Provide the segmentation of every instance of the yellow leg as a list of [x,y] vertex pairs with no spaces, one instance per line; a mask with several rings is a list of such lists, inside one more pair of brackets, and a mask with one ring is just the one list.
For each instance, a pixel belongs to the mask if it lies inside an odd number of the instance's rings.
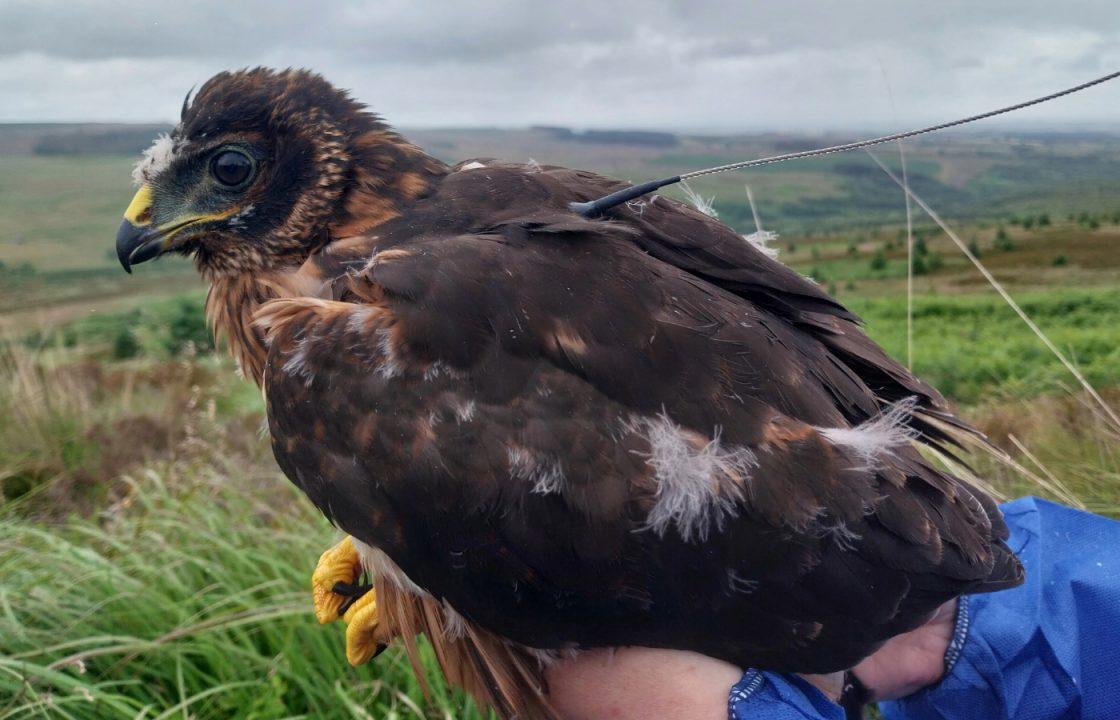
[[323,624],[339,619],[339,610],[347,598],[332,591],[336,584],[341,582],[353,585],[357,582],[362,572],[361,560],[351,538],[349,536],[323,553],[312,575],[312,590],[314,610],[317,620]]
[[364,664],[381,652],[386,646],[378,632],[378,618],[375,592],[371,589],[354,603],[345,613],[343,618],[347,625],[346,634],[346,658],[353,667]]
[[[353,586],[357,584],[363,570],[359,556],[351,538],[347,537],[339,543],[322,554],[312,577],[312,590],[314,610],[317,620],[323,624],[340,619],[340,610],[349,598],[332,590],[338,582]],[[355,666],[363,664],[379,653],[385,647],[378,633],[378,618],[375,592],[371,589],[350,605],[341,616],[346,625],[346,656],[349,663]]]

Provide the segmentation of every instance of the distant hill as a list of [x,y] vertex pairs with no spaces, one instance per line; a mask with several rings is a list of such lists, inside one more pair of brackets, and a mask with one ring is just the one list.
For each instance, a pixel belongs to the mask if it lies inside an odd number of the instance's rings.
[[[968,219],[1005,218],[1014,214],[1048,212],[1057,214],[1120,211],[1120,134],[960,131],[922,137],[906,143],[909,177],[916,191],[949,216]],[[524,128],[463,128],[402,130],[410,139],[446,162],[482,157],[583,168],[637,182],[723,163],[847,142],[861,136],[853,133],[812,135],[773,132],[732,135],[708,135],[630,130],[576,130],[553,125]],[[713,198],[721,219],[745,232],[755,229],[743,186],[749,182],[766,228],[786,233],[821,232],[904,221],[902,192],[860,151],[709,177],[695,183],[696,192]],[[0,156],[63,157],[136,156],[158,133],[171,129],[164,125],[66,124],[0,125]],[[892,144],[875,150],[879,157],[898,168],[898,148]],[[666,192],[679,197],[679,189]]]
[[589,130],[577,132],[569,128],[556,126],[531,126],[529,130],[545,133],[558,140],[562,141],[645,146],[654,147],[672,147],[680,144],[676,134],[665,132],[644,131],[632,130]]
[[55,155],[136,155],[150,145],[157,133],[170,131],[171,126],[162,124],[0,124],[0,156]]

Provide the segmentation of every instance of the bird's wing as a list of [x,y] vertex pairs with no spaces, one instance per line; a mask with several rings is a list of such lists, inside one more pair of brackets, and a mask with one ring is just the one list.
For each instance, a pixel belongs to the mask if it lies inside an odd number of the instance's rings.
[[[879,402],[875,410],[904,398],[915,398],[921,411],[908,421],[927,441],[955,444],[956,431],[975,435],[975,431],[947,412],[947,405],[939,392],[887,355],[862,329],[860,319],[820,289],[818,285],[763,252],[721,222],[693,208],[665,196],[653,195],[614,208],[607,218],[637,228],[633,241],[647,253],[746,299],[817,339],[873,392]],[[548,166],[541,171],[575,198],[586,200],[623,188],[621,181],[587,172]],[[843,397],[837,400],[851,422],[867,420],[867,405],[848,405]]]
[[[848,398],[837,398],[838,406],[851,423],[863,422],[896,401],[913,397],[918,409],[906,422],[920,434],[922,440],[947,451],[964,439],[982,439],[978,432],[949,413],[945,401],[936,390],[896,362],[866,335],[858,318],[811,281],[756,248],[724,224],[684,204],[660,195],[651,195],[612,209],[604,219],[636,229],[631,241],[649,255],[745,299],[820,342],[875,395],[873,403],[850,403]],[[476,230],[493,222],[519,219],[548,207],[563,212],[571,202],[592,200],[626,186],[622,181],[586,171],[553,166],[502,164],[487,158],[461,164],[476,171],[452,173],[443,183],[442,200],[432,204],[441,219],[452,215],[469,219],[461,228]]]
[[[332,520],[357,537],[386,551],[418,585],[494,632],[534,647],[639,644],[693,649],[740,663],[806,671],[834,670],[852,664],[885,638],[917,624],[941,602],[963,591],[1015,582],[1017,567],[1001,541],[1006,532],[989,498],[929,465],[904,440],[909,406],[878,420],[879,394],[838,350],[801,324],[653,253],[633,223],[589,221],[559,210],[503,220],[467,233],[415,232],[389,237],[363,271],[340,282],[335,300],[296,299],[271,302],[260,314],[271,343],[265,378],[274,450],[283,469]],[[872,420],[853,428],[851,414]]]

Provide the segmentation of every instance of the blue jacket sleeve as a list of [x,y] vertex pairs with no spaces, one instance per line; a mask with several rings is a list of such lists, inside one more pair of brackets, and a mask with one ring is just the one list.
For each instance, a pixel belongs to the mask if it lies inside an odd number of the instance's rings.
[[886,720],[954,720],[966,718],[1043,720],[1053,718],[1120,718],[1120,693],[1115,692],[1120,665],[1120,523],[1034,498],[1024,498],[1003,506],[1011,534],[1009,544],[1026,566],[1026,583],[1017,589],[961,598],[955,630],[946,655],[946,675],[940,683],[901,700],[880,706]]
[[752,670],[746,671],[743,677],[731,690],[728,707],[729,720],[844,720],[844,714],[840,707],[832,702],[819,690],[798,676]]

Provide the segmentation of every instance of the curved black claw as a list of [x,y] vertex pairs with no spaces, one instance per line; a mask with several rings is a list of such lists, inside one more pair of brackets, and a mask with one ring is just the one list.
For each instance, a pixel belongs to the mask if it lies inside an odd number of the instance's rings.
[[351,584],[339,581],[332,588],[332,592],[347,598],[342,604],[337,612],[341,618],[351,606],[372,589],[372,584]]

